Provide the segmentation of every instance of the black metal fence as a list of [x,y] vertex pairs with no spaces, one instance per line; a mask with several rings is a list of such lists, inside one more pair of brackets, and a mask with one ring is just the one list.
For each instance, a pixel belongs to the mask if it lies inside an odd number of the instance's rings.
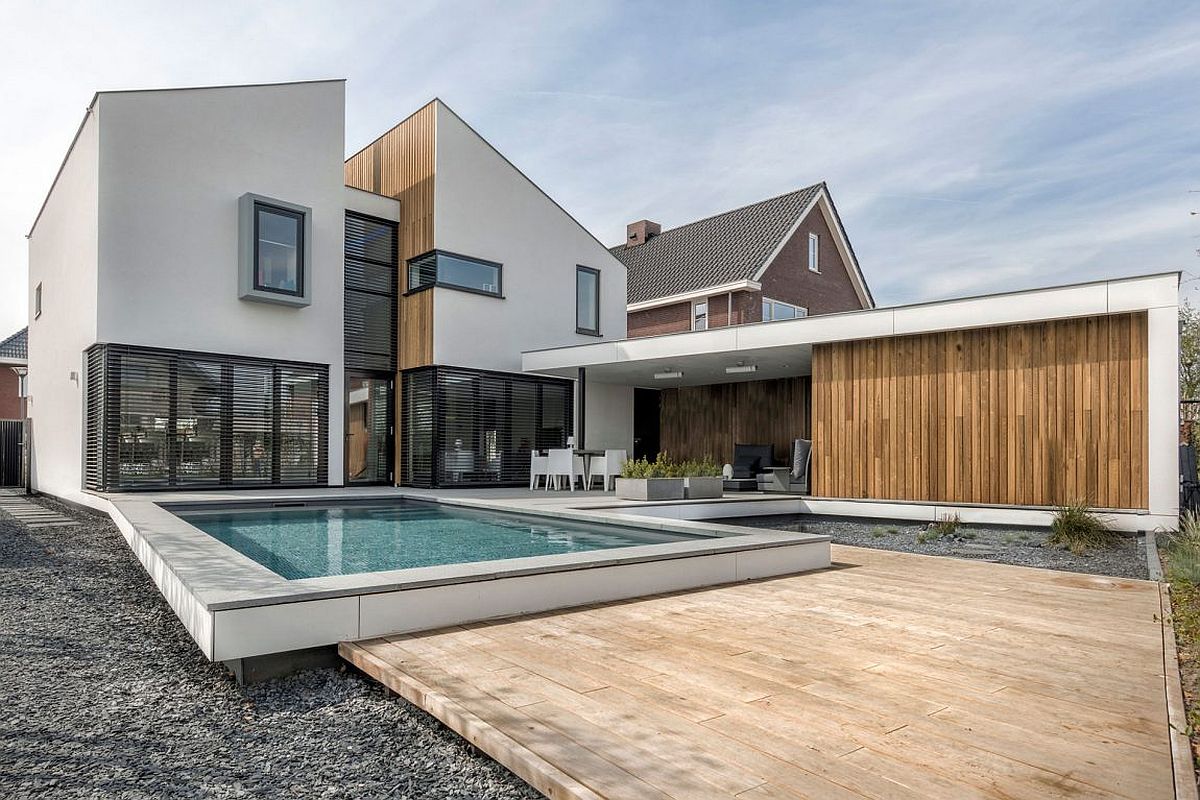
[[18,487],[22,485],[22,440],[23,426],[21,420],[0,420],[0,487]]

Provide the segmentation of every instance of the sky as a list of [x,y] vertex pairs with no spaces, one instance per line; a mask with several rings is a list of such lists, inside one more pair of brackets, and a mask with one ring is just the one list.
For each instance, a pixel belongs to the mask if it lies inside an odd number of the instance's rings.
[[621,243],[627,222],[649,217],[667,228],[825,180],[878,304],[887,305],[1168,270],[1183,270],[1185,283],[1200,271],[1200,118],[1200,10],[1195,3],[705,3],[339,2],[69,3],[0,2],[0,338],[27,322],[26,235],[95,90],[347,78],[346,154],[351,154],[437,95],[604,242]]

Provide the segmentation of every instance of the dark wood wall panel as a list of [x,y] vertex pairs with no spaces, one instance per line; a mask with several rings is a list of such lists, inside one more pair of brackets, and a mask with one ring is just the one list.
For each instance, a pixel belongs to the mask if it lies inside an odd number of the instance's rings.
[[784,379],[669,389],[662,391],[660,413],[660,447],[673,458],[712,458],[723,464],[732,462],[734,444],[773,444],[776,457],[781,463],[788,459],[794,438],[809,438],[811,413],[810,380],[806,376]]
[[1147,506],[1147,321],[1144,312],[983,329],[816,345],[813,352],[814,493],[822,496],[1044,506],[1080,501],[1099,507],[1138,509]]

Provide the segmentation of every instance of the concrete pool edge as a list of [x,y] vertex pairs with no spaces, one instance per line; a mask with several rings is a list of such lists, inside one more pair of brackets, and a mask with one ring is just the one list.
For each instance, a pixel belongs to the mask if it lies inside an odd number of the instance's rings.
[[[169,510],[176,503],[148,496],[110,495],[104,499],[124,538],[194,640],[210,660],[233,660],[332,644],[343,641],[577,606],[811,570],[830,566],[830,542],[828,536],[763,531],[749,528],[571,509],[548,512],[483,501],[446,503],[531,516],[555,517],[651,530],[705,535],[704,539],[569,554],[288,581],[181,519]],[[334,491],[305,495],[305,500],[340,502],[351,498]],[[396,501],[408,495],[393,491],[367,500]],[[429,497],[411,496],[415,501],[442,502]]]

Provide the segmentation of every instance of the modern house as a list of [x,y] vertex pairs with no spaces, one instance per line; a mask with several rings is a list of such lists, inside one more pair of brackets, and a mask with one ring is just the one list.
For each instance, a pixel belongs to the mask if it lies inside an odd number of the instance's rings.
[[[423,486],[522,484],[528,480],[530,448],[565,445],[576,423],[572,380],[521,373],[521,351],[625,337],[625,268],[608,250],[446,106],[433,100],[346,161],[343,81],[95,94],[30,234],[30,409],[34,428],[33,484],[38,490],[87,503],[89,492],[147,489],[388,484]],[[631,447],[631,388],[598,389],[585,419],[593,446]]]
[[27,347],[27,327],[0,341],[0,420],[21,420],[21,391],[23,380],[20,374],[26,367],[28,358]]
[[30,233],[30,395],[35,489],[95,506],[98,493],[146,489],[332,487],[361,483],[429,489],[525,485],[533,450],[568,444],[730,460],[736,443],[771,444],[780,461],[797,436],[813,440],[812,493],[796,509],[929,518],[941,512],[997,521],[1045,522],[1051,506],[1079,500],[1111,511],[1130,529],[1173,524],[1178,510],[1176,479],[1178,274],[1172,273],[892,308],[876,308],[824,183],[664,232],[645,220],[630,227],[630,241],[610,251],[444,104],[434,100],[345,160],[343,83],[343,81],[96,94]]
[[821,183],[664,231],[659,224],[644,219],[627,225],[627,241],[610,250],[628,269],[629,337],[636,337],[770,321],[870,308],[875,304],[826,185]]

